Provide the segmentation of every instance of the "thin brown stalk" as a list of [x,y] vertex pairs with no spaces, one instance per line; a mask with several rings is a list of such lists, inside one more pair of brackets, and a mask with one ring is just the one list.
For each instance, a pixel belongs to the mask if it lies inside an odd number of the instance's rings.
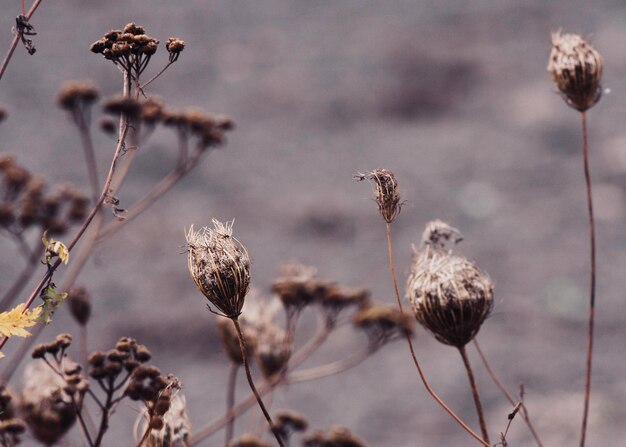
[[295,383],[312,380],[337,374],[353,367],[361,363],[376,351],[370,347],[337,361],[293,373],[289,376],[286,382],[289,383]]
[[[464,422],[460,418],[453,410],[448,407],[445,403],[430,386],[425,376],[417,358],[410,336],[407,333],[406,337],[412,358],[421,380],[428,393],[460,426],[485,447],[490,447],[487,438],[483,439],[476,433]],[[387,223],[387,232],[388,250],[392,281],[398,304],[401,311],[403,312],[395,271],[391,238],[390,223]]]
[[589,164],[588,143],[586,112],[581,112],[582,128],[583,150],[583,162],[586,187],[589,225],[590,253],[590,303],[588,319],[588,341],[586,365],[583,418],[581,429],[581,434],[580,447],[584,447],[586,438],[591,387],[591,382],[593,351],[595,309],[596,258],[595,233],[592,193],[592,187]]
[[143,85],[139,86],[139,90],[145,95],[144,90],[146,87],[160,76],[167,70],[167,68],[175,62],[171,61],[170,60],[162,69]]
[[244,336],[237,318],[235,316],[232,320],[237,332],[240,344],[245,371],[248,382],[251,389],[254,394],[258,404],[262,411],[268,423],[270,428],[276,439],[280,447],[285,447],[285,445],[276,429],[272,419],[260,395],[257,390],[251,375]]
[[[11,42],[10,46],[0,67],[0,79],[2,78],[17,46],[20,40],[20,36],[18,32],[16,32]],[[26,14],[24,14],[26,20],[30,20],[30,19],[39,6],[42,0],[35,0],[30,8]],[[22,13],[24,9],[22,4]]]
[[[490,363],[481,349],[477,339],[474,339],[473,342],[476,350],[488,374],[507,400],[512,405],[516,405],[516,402],[500,380],[493,369]],[[525,404],[521,401],[521,414],[523,419],[527,425],[538,447],[544,447],[537,432],[532,424]]]
[[483,439],[489,444],[489,438],[483,410],[478,389],[466,351],[465,347],[459,347],[459,352],[462,358],[467,374],[470,384],[473,396],[478,417]]
[[[239,365],[233,362],[232,361],[229,370],[228,384],[227,393],[227,413],[231,412],[234,406],[235,402],[235,394],[236,382]],[[225,443],[225,447],[229,447],[228,446],[232,439],[234,434],[234,424],[235,420],[233,417],[228,423],[226,427]]]

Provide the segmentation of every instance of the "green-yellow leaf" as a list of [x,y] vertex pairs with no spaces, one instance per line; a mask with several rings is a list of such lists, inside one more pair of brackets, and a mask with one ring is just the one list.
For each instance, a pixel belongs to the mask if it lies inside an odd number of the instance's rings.
[[26,337],[32,335],[25,329],[34,326],[38,322],[42,309],[38,307],[32,310],[24,310],[24,304],[19,304],[12,310],[0,313],[0,334],[7,337],[15,336]]

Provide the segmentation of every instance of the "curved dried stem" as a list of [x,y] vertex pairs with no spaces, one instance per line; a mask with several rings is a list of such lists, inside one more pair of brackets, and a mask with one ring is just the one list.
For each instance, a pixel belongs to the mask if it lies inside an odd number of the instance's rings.
[[[485,447],[490,447],[490,446],[487,440],[482,438],[476,433],[451,409],[445,403],[431,387],[428,382],[417,358],[410,335],[406,335],[407,343],[408,343],[411,355],[419,376],[424,386],[429,394],[460,426]],[[403,310],[395,273],[391,238],[390,223],[387,223],[387,232],[388,250],[392,281],[398,304],[401,311],[403,312]]]
[[459,352],[462,358],[467,374],[470,384],[473,396],[478,417],[483,439],[488,443],[489,443],[488,433],[484,416],[484,412],[482,406],[478,389],[469,360],[465,347],[459,347]]
[[590,174],[588,140],[586,118],[586,112],[581,112],[581,118],[583,146],[583,162],[586,190],[588,211],[590,250],[590,302],[588,320],[588,342],[586,362],[583,420],[582,421],[580,447],[584,447],[586,438],[591,388],[591,381],[593,352],[595,307],[596,259],[595,234],[595,230],[592,195],[592,186]]
[[[514,406],[517,404],[512,395],[508,391],[495,373],[479,345],[477,339],[473,339],[473,344],[488,374],[510,404]],[[532,424],[526,407],[523,401],[521,403],[521,414],[523,419],[527,425],[538,447],[544,447],[537,432]]]

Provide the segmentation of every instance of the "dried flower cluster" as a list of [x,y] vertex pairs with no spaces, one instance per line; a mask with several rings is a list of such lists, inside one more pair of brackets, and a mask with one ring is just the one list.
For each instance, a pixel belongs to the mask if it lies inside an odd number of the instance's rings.
[[341,427],[332,427],[328,432],[318,431],[307,436],[302,440],[304,441],[303,446],[306,447],[366,447],[366,443],[355,435],[351,433],[348,429]]
[[[138,368],[151,359],[151,354],[147,347],[138,343],[134,339],[127,337],[122,337],[116,344],[114,348],[106,352],[96,351],[89,356],[88,361],[90,368],[89,376],[96,380],[114,383],[123,372],[133,372]],[[125,392],[132,398],[134,397],[141,398],[141,394],[135,393],[129,386]],[[150,366],[145,366],[145,368],[155,368]]]
[[0,386],[0,445],[7,447],[12,447],[18,445],[20,442],[20,435],[23,434],[26,428],[24,421],[17,417],[13,403],[13,396],[5,386]]
[[603,60],[600,54],[579,35],[575,34],[562,34],[558,32],[552,34],[552,42],[553,46],[550,55],[547,69],[567,104],[579,111],[584,112],[600,100],[602,93],[601,83],[603,71]]
[[402,338],[413,335],[414,329],[414,323],[411,317],[394,307],[372,304],[363,307],[354,314],[353,321],[354,326],[364,331],[368,337],[371,349],[378,349],[383,345],[398,338]]
[[250,278],[250,260],[245,247],[232,235],[232,222],[225,224],[213,219],[213,228],[205,227],[198,231],[193,230],[193,225],[186,234],[186,238],[188,249],[188,267],[192,278],[198,288],[215,308],[217,313],[232,319],[239,317],[249,288]]
[[434,221],[429,224],[423,236],[421,250],[415,249],[410,273],[406,286],[406,295],[413,308],[417,321],[443,343],[461,348],[473,339],[493,307],[493,284],[488,276],[475,265],[464,257],[445,251],[445,241],[452,239],[459,240],[461,235],[456,229],[440,221]]
[[11,155],[0,155],[0,173],[2,184],[0,195],[0,227],[15,235],[20,235],[26,230],[32,227],[38,227],[42,230],[47,230],[49,234],[60,235],[65,233],[71,225],[82,221],[88,213],[88,199],[78,190],[70,186],[60,186],[53,192],[48,192],[46,184],[43,180],[33,175],[25,168],[16,163]]
[[373,187],[375,200],[378,206],[380,214],[389,225],[397,218],[401,210],[402,203],[400,200],[400,195],[398,189],[398,182],[394,174],[390,171],[386,169],[377,169],[365,174],[359,173],[354,176],[357,181],[369,180]]

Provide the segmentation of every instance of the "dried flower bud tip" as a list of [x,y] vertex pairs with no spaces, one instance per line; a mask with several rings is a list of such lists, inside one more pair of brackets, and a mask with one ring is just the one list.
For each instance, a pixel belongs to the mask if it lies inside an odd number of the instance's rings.
[[600,54],[580,36],[576,34],[561,34],[557,32],[552,35],[553,46],[551,51],[547,69],[567,104],[579,111],[584,112],[598,102],[602,95],[601,83],[603,68],[603,60]]
[[366,174],[358,173],[353,177],[358,181],[369,180],[373,187],[375,200],[376,200],[379,210],[383,218],[387,223],[391,223],[396,219],[400,212],[402,204],[400,201],[400,195],[398,189],[398,182],[394,174],[390,171],[386,169],[376,169]]

